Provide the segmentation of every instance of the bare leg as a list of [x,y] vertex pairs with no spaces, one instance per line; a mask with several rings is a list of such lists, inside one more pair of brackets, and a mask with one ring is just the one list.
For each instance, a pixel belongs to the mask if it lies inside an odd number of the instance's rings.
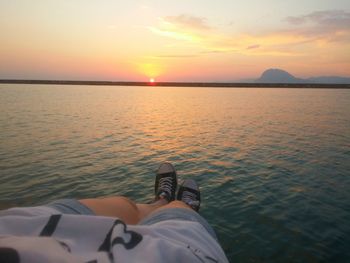
[[[193,209],[182,201],[175,201],[168,203],[169,200],[174,200],[176,195],[177,180],[175,168],[169,163],[162,163],[158,169],[155,184],[155,191],[157,200],[152,204],[138,204],[125,197],[118,196],[116,197],[110,197],[98,199],[87,199],[79,200],[80,202],[88,207],[97,215],[115,217],[119,218],[128,224],[136,224],[151,213],[159,209],[172,208],[178,207],[179,208]],[[192,196],[194,191],[199,191],[198,186],[194,183],[187,180],[183,184],[180,188],[181,190],[181,197],[186,192],[188,188],[192,188]],[[199,199],[199,192],[198,194],[198,201]]]
[[192,210],[192,208],[185,203],[181,201],[176,200],[174,201],[173,201],[163,206],[159,207],[153,210],[155,211],[152,212],[157,211],[158,211],[169,208],[184,208]]
[[136,224],[149,214],[157,210],[168,208],[173,208],[178,207],[191,209],[190,207],[181,201],[175,201],[168,203],[166,199],[161,198],[155,202],[151,204],[137,204],[129,199],[128,198],[119,196],[120,197],[110,197],[98,199],[83,199],[78,201],[90,208],[96,215],[103,216],[117,217],[124,221],[127,224]]

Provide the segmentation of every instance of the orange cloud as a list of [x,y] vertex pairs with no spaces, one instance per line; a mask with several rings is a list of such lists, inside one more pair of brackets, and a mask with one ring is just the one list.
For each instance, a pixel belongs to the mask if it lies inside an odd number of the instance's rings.
[[[350,14],[345,12],[333,12],[329,11],[309,14],[300,18],[296,17],[288,17],[287,21],[292,24],[302,24],[310,21],[316,25],[309,27],[296,28],[267,32],[256,34],[238,34],[230,35],[213,27],[209,26],[205,18],[187,15],[183,15],[160,18],[160,24],[153,27],[149,27],[152,33],[165,37],[174,39],[197,46],[192,56],[213,53],[227,53],[258,56],[305,56],[316,51],[317,48],[323,48],[337,40],[350,38],[350,29],[342,24],[347,23],[350,18]],[[322,27],[328,22],[332,25],[322,31]],[[306,52],[304,48],[309,48],[310,50]],[[309,47],[312,43],[313,48]],[[341,17],[336,18],[337,15]]]
[[198,42],[200,39],[200,37],[195,35],[188,32],[181,31],[174,29],[166,28],[148,27],[149,30],[153,33],[157,34],[161,36],[172,38],[178,40],[183,40],[193,42]]
[[168,16],[163,18],[166,23],[169,23],[174,25],[179,28],[195,30],[203,31],[212,29],[211,28],[207,23],[206,19],[202,17],[198,17],[190,15],[182,14],[183,15],[175,16]]

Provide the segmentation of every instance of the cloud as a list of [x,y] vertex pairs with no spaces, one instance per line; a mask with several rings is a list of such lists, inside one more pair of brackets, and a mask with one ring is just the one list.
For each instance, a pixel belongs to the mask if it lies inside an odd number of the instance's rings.
[[[220,31],[219,29],[212,27],[205,23],[206,19],[187,15],[181,15],[179,16],[160,18],[158,26],[146,27],[154,34],[184,42],[189,44],[198,48],[196,56],[215,54],[233,54],[256,55],[283,56],[289,56],[294,55],[289,51],[283,50],[273,50],[268,48],[271,46],[275,49],[279,40],[281,45],[282,44],[289,41],[304,41],[304,39],[299,37],[288,36],[281,40],[281,36],[274,34],[270,35],[256,36],[247,34],[231,35]],[[251,44],[253,43],[260,43],[258,44]],[[265,47],[262,49],[262,45]]]
[[234,51],[232,50],[225,50],[221,49],[223,50],[207,50],[199,52],[202,54],[213,54],[228,53]]
[[162,17],[158,19],[159,23],[157,26],[153,26],[147,27],[152,33],[162,36],[175,39],[180,40],[191,42],[198,42],[206,35],[203,33],[209,31],[211,28],[207,23],[205,18],[182,14],[178,16],[172,16]]
[[342,10],[327,10],[325,11],[321,11],[313,12],[309,14],[298,16],[290,16],[285,19],[290,25],[298,27],[294,31],[299,34],[316,36],[327,39],[329,41],[336,41],[349,40],[350,32],[350,12]]
[[167,23],[169,23],[179,28],[186,29],[198,30],[202,31],[209,30],[212,28],[207,24],[207,19],[202,17],[198,17],[190,15],[184,14],[180,14],[182,15],[174,16],[168,16],[163,18],[163,20]]
[[183,40],[193,42],[197,41],[199,37],[196,35],[189,32],[184,32],[179,30],[175,30],[170,28],[160,27],[146,27],[153,33],[162,36],[179,40]]
[[260,45],[258,44],[254,44],[256,45],[251,45],[246,48],[248,50],[260,48]]
[[160,55],[150,56],[147,58],[156,59],[182,59],[193,58],[198,57],[198,55],[192,54],[188,54],[183,55]]
[[349,45],[350,39],[350,12],[339,10],[329,10],[327,11],[319,11],[299,16],[290,16],[284,19],[293,27],[276,30],[272,30],[265,32],[260,32],[256,34],[247,34],[243,37],[251,43],[259,43],[258,51],[255,45],[248,46],[247,51],[251,51],[253,55],[260,54],[272,54],[289,56],[292,55],[299,56],[304,54],[304,56],[309,54],[304,50],[307,48],[314,50],[318,48],[324,48],[328,46],[331,46],[336,42]]
[[315,12],[300,16],[291,16],[284,19],[293,27],[287,27],[283,29],[260,32],[255,34],[249,33],[232,34],[222,31],[218,28],[210,26],[205,18],[188,15],[171,16],[160,18],[158,25],[147,28],[153,33],[165,37],[175,39],[182,43],[182,48],[186,45],[192,49],[197,48],[196,55],[225,54],[240,54],[250,56],[307,56],[318,48],[331,47],[334,42],[344,43],[348,44],[350,40],[350,13],[345,11],[330,10]]
[[330,10],[326,11],[319,11],[311,13],[306,15],[298,16],[291,16],[286,18],[286,21],[294,25],[303,25],[308,23],[312,23],[316,25],[327,27],[342,28],[349,28],[350,26],[350,12],[345,11],[341,10]]

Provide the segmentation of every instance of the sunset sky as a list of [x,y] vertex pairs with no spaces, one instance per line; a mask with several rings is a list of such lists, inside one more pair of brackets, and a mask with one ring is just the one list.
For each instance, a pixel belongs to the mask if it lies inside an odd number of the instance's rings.
[[153,77],[158,81],[234,81],[259,77],[264,70],[270,68],[282,68],[299,77],[306,77],[327,75],[350,76],[350,0],[307,0],[303,1],[279,0],[247,0],[243,1],[223,0],[214,1],[210,0],[129,0],[125,1],[109,0],[6,0],[0,2],[0,78],[31,79],[104,80],[124,80],[145,81]]

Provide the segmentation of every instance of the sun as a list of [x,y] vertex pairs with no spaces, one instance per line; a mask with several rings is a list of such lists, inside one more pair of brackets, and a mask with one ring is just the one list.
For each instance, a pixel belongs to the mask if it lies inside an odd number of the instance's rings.
[[155,79],[154,78],[150,78],[149,81],[150,83],[154,83],[155,81]]

